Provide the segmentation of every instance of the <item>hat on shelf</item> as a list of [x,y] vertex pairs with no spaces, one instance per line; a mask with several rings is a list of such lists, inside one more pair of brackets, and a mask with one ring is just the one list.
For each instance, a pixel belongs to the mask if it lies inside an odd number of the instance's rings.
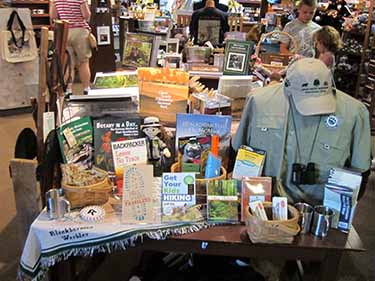
[[143,128],[150,127],[159,127],[161,126],[159,120],[159,118],[154,116],[149,116],[151,117],[147,117],[144,119],[144,123],[141,127]]
[[335,95],[332,86],[332,74],[329,68],[320,60],[312,58],[303,58],[293,63],[288,67],[284,83],[284,92],[287,96],[291,96],[298,112],[302,115],[308,116],[313,115],[318,115],[334,113],[336,109],[336,104]]

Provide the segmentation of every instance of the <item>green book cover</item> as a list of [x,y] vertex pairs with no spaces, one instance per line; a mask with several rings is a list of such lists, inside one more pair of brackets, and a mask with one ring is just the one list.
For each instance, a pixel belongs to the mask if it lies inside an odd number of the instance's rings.
[[238,214],[238,203],[237,184],[237,180],[215,180],[207,182],[207,218],[209,222],[222,223],[235,223],[239,221]]
[[247,41],[228,40],[226,43],[225,52],[224,62],[224,66],[223,75],[247,75],[249,70],[249,61],[250,57],[253,52],[254,43]]
[[93,129],[91,119],[90,117],[84,117],[79,119],[63,125],[58,129],[58,137],[64,163],[72,163],[81,164],[89,169],[93,163]]

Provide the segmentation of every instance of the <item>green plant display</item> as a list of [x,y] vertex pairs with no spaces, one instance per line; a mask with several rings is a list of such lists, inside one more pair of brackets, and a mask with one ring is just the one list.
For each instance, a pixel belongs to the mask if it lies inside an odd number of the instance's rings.
[[95,88],[98,89],[118,88],[131,87],[137,87],[138,85],[138,80],[136,75],[116,75],[112,76],[108,76],[98,77],[95,82]]

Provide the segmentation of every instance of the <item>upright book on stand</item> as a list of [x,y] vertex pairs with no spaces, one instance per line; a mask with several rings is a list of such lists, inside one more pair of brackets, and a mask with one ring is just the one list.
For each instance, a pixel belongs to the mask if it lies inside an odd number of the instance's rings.
[[224,64],[223,75],[247,75],[249,70],[249,61],[250,57],[254,50],[254,44],[249,41],[243,41],[229,40],[226,42],[225,53]]
[[219,135],[219,155],[223,160],[223,166],[226,167],[228,162],[229,151],[230,145],[231,129],[232,117],[225,115],[214,115],[192,114],[176,114],[176,151],[178,151],[178,140],[184,137],[202,136],[206,136]]
[[141,120],[138,116],[134,115],[128,116],[107,118],[103,118],[94,120],[93,124],[94,130],[94,147],[95,165],[102,169],[112,173],[114,173],[113,159],[111,147],[112,142],[122,141],[141,137]]
[[91,168],[93,161],[93,129],[90,117],[84,117],[79,119],[63,125],[59,128],[58,133],[58,138],[63,158],[63,162],[68,164],[73,163],[80,164],[87,168]]
[[162,180],[162,196],[161,200],[162,204],[162,222],[181,222],[196,221],[202,219],[202,216],[196,205],[195,173],[163,173]]

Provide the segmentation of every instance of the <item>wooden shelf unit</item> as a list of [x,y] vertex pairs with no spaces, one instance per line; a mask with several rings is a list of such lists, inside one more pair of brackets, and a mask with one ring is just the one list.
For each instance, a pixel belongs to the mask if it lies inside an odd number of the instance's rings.
[[[50,26],[49,13],[49,1],[43,0],[12,0],[12,6],[16,8],[29,8],[31,11],[32,22],[33,24],[34,30],[39,30],[44,26],[48,27]],[[33,13],[34,8],[35,9],[42,9],[45,11],[42,13]]]

